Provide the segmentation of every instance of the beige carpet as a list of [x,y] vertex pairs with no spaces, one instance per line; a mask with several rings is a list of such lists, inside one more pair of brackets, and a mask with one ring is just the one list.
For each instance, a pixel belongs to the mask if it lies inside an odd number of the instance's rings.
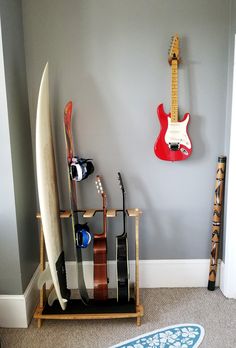
[[219,290],[213,292],[200,288],[187,288],[182,289],[148,289],[142,290],[142,298],[145,311],[141,327],[137,327],[134,319],[125,320],[69,321],[44,321],[42,328],[38,329],[34,319],[28,329],[0,329],[1,344],[1,348],[66,348],[90,348],[95,347],[102,348],[106,348],[114,344],[156,329],[171,325],[185,323],[197,323],[203,326],[205,330],[205,337],[200,348],[236,348],[236,300],[230,300],[225,298]]

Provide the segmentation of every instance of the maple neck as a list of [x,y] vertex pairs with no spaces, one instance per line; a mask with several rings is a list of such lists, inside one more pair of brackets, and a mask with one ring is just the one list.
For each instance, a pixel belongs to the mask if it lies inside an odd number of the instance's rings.
[[171,65],[171,122],[178,122],[178,61],[177,59],[173,59]]

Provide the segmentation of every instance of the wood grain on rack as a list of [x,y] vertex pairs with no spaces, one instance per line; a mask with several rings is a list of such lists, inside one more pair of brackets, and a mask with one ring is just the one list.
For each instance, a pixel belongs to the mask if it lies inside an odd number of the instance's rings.
[[[61,219],[68,218],[71,216],[71,211],[65,210],[61,210],[60,213],[60,217]],[[41,214],[38,212],[36,215],[37,220],[38,219],[41,219]]]
[[34,317],[36,319],[49,319],[70,320],[85,320],[96,319],[100,319],[131,318],[137,318],[143,316],[144,312],[143,311],[143,307],[144,306],[140,305],[136,308],[136,312],[126,313],[103,313],[83,314],[43,314],[41,308],[38,306],[35,312]]

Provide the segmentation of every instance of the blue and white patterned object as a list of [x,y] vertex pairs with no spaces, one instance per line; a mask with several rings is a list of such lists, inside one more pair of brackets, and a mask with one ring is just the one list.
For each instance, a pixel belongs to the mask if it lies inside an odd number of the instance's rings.
[[201,343],[203,339],[204,335],[204,329],[202,326],[195,324],[183,324],[179,325],[171,326],[145,334],[111,347],[109,348],[197,348]]

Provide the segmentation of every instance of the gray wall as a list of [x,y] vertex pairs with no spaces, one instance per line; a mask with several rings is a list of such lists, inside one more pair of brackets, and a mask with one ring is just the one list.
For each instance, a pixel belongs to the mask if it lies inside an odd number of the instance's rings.
[[[130,0],[126,1],[106,0],[67,1],[57,0],[28,1],[22,0],[27,74],[32,135],[34,140],[37,96],[43,67],[49,60],[51,101],[61,204],[64,209],[69,207],[63,127],[63,107],[70,98],[74,103],[74,129],[75,147],[81,156],[93,157],[97,173],[103,174],[110,207],[121,207],[121,197],[116,178],[117,170],[122,172],[127,190],[127,206],[141,208],[143,212],[141,227],[141,259],[168,259],[209,258],[210,249],[211,221],[216,162],[218,155],[224,154],[228,47],[229,19],[229,1],[213,0],[183,0],[179,1],[165,0]],[[180,34],[182,63],[179,73],[179,94],[180,114],[191,112],[190,136],[193,144],[193,154],[187,161],[171,163],[158,160],[153,153],[153,146],[159,131],[159,126],[156,116],[156,106],[163,101],[167,112],[170,106],[170,68],[167,62],[167,52],[171,36],[176,32]],[[101,202],[96,192],[94,176],[79,185],[80,195],[80,207],[99,207]],[[109,257],[114,258],[114,236],[122,229],[121,220],[109,222]],[[70,232],[64,227],[64,236],[67,258],[72,260]],[[97,233],[99,221],[94,221],[92,226]]]
[[1,213],[0,254],[0,294],[19,294],[23,293],[27,286],[38,263],[37,227],[35,218],[36,206],[34,172],[32,152],[32,148],[26,78],[21,2],[16,0],[5,1],[1,0],[0,4],[5,81],[1,80],[1,97],[5,95],[5,112],[2,112],[3,103],[1,106],[1,117],[0,140],[2,170],[1,181],[0,209]]
[[[0,79],[1,83],[0,88],[0,108],[1,116],[0,139],[0,157],[1,163],[4,163],[4,170],[1,175],[0,186],[0,262],[0,270],[1,280],[0,284],[1,292],[4,293],[5,289],[9,286],[15,289],[21,289],[20,268],[19,255],[17,239],[16,217],[14,195],[13,177],[12,168],[12,162],[9,131],[9,126],[7,114],[7,101],[5,85],[5,78],[3,58],[2,47],[2,39],[0,36]],[[11,269],[10,273],[6,270]]]

